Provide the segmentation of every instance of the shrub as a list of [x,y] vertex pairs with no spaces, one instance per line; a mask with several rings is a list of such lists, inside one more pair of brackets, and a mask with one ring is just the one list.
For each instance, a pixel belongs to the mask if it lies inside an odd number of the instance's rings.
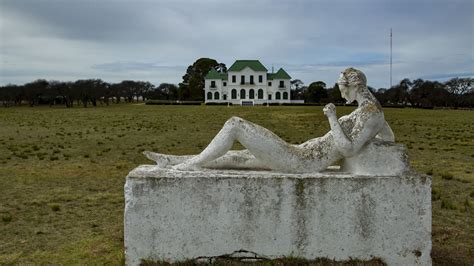
[[10,213],[7,213],[2,215],[2,220],[4,223],[8,223],[12,221],[12,217]]
[[466,198],[466,200],[464,202],[464,206],[466,207],[470,207],[471,205],[471,204],[470,200]]
[[52,203],[54,204],[49,204],[49,206],[51,209],[51,210],[55,212],[60,211],[60,205],[56,203]]
[[457,207],[454,202],[448,199],[442,199],[441,202],[441,208],[445,209],[456,210],[457,208]]
[[431,193],[432,197],[432,201],[435,201],[440,199],[441,197],[441,190],[437,189],[438,188],[433,188]]
[[451,173],[447,172],[443,172],[445,173],[441,173],[441,178],[447,180],[452,180],[454,177]]

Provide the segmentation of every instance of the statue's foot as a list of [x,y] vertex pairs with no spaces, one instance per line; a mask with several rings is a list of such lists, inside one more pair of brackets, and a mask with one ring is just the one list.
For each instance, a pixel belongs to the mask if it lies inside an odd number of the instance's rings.
[[202,167],[201,167],[197,165],[186,162],[172,166],[171,168],[175,170],[186,171],[195,171],[202,170]]
[[143,154],[149,159],[156,162],[157,166],[163,168],[170,164],[170,156],[168,155],[157,153],[149,151],[144,151]]

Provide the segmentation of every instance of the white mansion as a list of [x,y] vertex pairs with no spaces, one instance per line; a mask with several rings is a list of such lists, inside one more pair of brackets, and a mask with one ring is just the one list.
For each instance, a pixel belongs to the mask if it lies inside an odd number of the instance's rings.
[[227,73],[218,73],[213,67],[205,77],[205,84],[204,88],[205,94],[205,103],[218,102],[228,102],[239,105],[249,105],[271,103],[281,103],[290,102],[290,77],[286,71],[281,68],[275,73],[266,73],[269,71],[257,60],[238,60],[228,69]]

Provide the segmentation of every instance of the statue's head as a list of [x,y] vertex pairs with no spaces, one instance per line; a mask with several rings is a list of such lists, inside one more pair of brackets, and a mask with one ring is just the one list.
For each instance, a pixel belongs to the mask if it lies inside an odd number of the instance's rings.
[[356,99],[356,95],[363,92],[363,91],[367,90],[367,80],[365,74],[361,71],[351,67],[344,70],[341,74],[337,82],[341,93],[342,97],[347,100],[347,103],[351,103]]

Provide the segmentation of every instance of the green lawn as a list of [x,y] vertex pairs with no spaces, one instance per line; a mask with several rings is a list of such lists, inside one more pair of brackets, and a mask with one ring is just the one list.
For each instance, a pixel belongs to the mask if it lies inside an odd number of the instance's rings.
[[[106,107],[65,109],[57,107],[19,107],[0,108],[0,263],[67,264],[123,264],[123,187],[127,173],[140,164],[151,163],[140,152],[146,149],[165,153],[180,154],[198,153],[204,148],[229,117],[236,115],[265,126],[289,142],[298,143],[323,134],[329,130],[328,123],[322,112],[322,107],[250,107],[130,105],[123,104]],[[433,175],[433,256],[435,264],[444,263],[474,265],[474,259],[474,129],[474,111],[447,110],[385,109],[385,115],[396,135],[397,141],[407,145],[412,166],[421,173]],[[339,116],[351,112],[352,107],[337,107]]]

